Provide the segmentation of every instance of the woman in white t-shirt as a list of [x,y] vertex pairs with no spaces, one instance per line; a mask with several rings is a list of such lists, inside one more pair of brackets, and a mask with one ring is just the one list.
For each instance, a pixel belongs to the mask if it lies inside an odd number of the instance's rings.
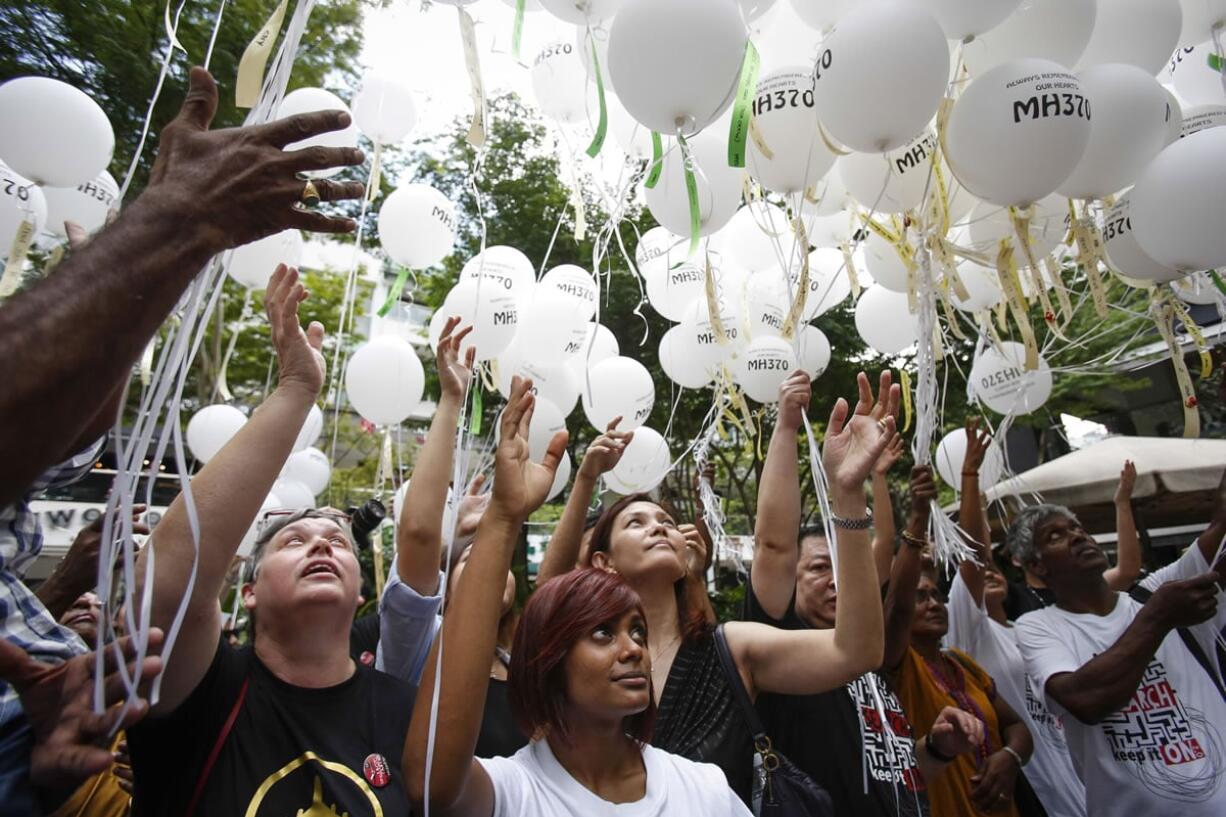
[[1032,688],[1013,626],[1005,616],[1006,581],[994,563],[988,543],[989,533],[980,498],[979,470],[991,441],[987,431],[980,433],[977,419],[967,422],[967,449],[961,472],[962,479],[959,524],[971,537],[970,545],[976,549],[978,561],[964,560],[949,592],[947,646],[957,648],[973,657],[993,678],[998,692],[1021,718],[1033,737],[1034,751],[1023,772],[1050,817],[1086,817],[1085,789],[1075,770],[1067,746],[1062,719],[1048,711],[1042,692]]
[[[479,526],[471,554],[423,674],[403,758],[405,782],[415,807],[429,801],[431,812],[442,817],[484,817],[527,814],[554,817],[615,813],[629,817],[746,816],[750,814],[716,766],[689,761],[647,745],[655,717],[645,614],[637,596],[617,574],[598,570],[576,571],[554,579],[539,588],[526,607],[513,644],[509,696],[519,726],[534,740],[512,757],[484,760],[472,756],[479,732],[506,573],[522,523],[545,500],[565,448],[566,432],[555,435],[541,464],[531,462],[527,440],[534,399],[530,381],[515,378],[502,420],[491,503]],[[441,683],[436,713],[431,712],[440,648],[442,652]]]

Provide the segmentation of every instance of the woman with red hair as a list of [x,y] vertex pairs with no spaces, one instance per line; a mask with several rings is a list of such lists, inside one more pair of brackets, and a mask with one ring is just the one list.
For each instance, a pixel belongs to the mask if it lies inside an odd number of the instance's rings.
[[[753,749],[749,726],[742,717],[718,656],[713,629],[703,616],[703,587],[687,577],[686,540],[670,511],[644,494],[624,498],[607,510],[593,532],[589,557],[591,566],[618,572],[642,599],[652,637],[651,662],[658,714],[653,745],[689,758],[720,765],[733,789],[747,802],[751,802]],[[886,419],[876,420],[865,413],[850,414],[847,401],[838,399],[827,428],[822,457],[831,492],[832,522],[837,530],[835,560],[839,600],[833,630],[785,630],[754,622],[727,622],[723,632],[742,683],[752,699],[760,692],[807,696],[834,689],[879,666],[884,650],[883,617],[878,582],[869,540],[865,482],[892,435],[900,390],[895,386],[888,391]],[[874,404],[866,375],[860,373],[861,404]]]
[[[424,672],[403,757],[404,776],[413,804],[445,817],[485,817],[528,814],[555,817],[608,812],[615,803],[626,816],[745,817],[750,813],[732,791],[718,767],[687,760],[649,745],[655,718],[646,613],[635,592],[615,573],[596,570],[578,570],[545,583],[527,604],[512,647],[508,695],[518,724],[533,741],[510,758],[476,759],[474,754],[489,677],[489,656],[496,640],[503,585],[520,525],[545,499],[567,440],[563,431],[552,440],[542,465],[530,462],[527,436],[533,401],[529,382],[515,378],[501,424],[492,500],[479,525],[471,554]],[[432,718],[432,701],[441,644],[442,664],[436,718]]]

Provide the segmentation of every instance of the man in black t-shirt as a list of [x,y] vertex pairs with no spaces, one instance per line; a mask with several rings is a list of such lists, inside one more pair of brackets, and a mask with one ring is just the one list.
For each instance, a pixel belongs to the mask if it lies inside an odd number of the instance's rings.
[[[884,676],[874,671],[830,692],[809,696],[759,695],[756,703],[774,746],[831,793],[836,813],[870,817],[928,817],[925,776],[937,774],[954,756],[972,748],[977,726],[966,714],[949,708],[942,713],[929,736],[917,743],[901,706]],[[753,566],[746,598],[745,618],[787,629],[833,629],[837,612],[837,597],[829,547],[823,528],[800,529],[801,499],[795,439],[810,399],[809,377],[800,371],[781,385],[778,421],[771,440],[759,490]],[[859,403],[854,411],[879,418],[897,411],[898,391],[886,373],[882,378],[879,401],[875,403],[867,380],[861,376]]]
[[298,324],[297,306],[306,296],[295,271],[277,268],[264,297],[280,366],[279,385],[237,434],[189,483],[199,526],[190,520],[182,496],[173,503],[141,557],[154,556],[152,623],[169,632],[183,602],[182,626],[162,680],[160,700],[149,718],[127,733],[136,781],[134,814],[273,817],[288,815],[405,815],[409,808],[401,772],[401,755],[415,696],[413,686],[357,663],[349,655],[350,629],[359,602],[361,575],[347,516],[338,511],[294,509],[266,513],[252,555],[252,579],[242,587],[242,598],[253,625],[253,644],[237,649],[222,640],[217,599],[231,559],[286,460],[323,382],[322,326],[313,323],[307,333]]

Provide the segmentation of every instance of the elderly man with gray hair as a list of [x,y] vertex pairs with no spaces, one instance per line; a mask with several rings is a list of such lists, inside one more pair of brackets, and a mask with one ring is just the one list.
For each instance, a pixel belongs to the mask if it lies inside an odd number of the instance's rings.
[[1215,569],[1226,534],[1226,478],[1218,490],[1209,527],[1179,560],[1147,577],[1131,596],[1111,590],[1103,574],[1108,562],[1103,551],[1067,508],[1044,504],[1024,510],[1009,529],[1008,543],[1015,557],[1048,584],[1056,604],[1024,615],[1015,626],[1027,671],[1055,714],[1063,715],[1070,754],[1085,785],[1089,817],[1180,813],[1182,817],[1219,817],[1226,812],[1226,704],[1216,644],[1226,623],[1226,611],[1218,606],[1219,576]]

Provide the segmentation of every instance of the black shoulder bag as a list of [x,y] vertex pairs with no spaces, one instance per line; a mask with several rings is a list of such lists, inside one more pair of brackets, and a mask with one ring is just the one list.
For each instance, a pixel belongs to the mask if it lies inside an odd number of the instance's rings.
[[809,776],[798,768],[781,753],[775,750],[748,695],[728,648],[724,633],[724,626],[720,623],[714,634],[717,651],[727,682],[752,734],[755,753],[755,769],[752,798],[755,817],[835,817],[835,811],[830,795]]

